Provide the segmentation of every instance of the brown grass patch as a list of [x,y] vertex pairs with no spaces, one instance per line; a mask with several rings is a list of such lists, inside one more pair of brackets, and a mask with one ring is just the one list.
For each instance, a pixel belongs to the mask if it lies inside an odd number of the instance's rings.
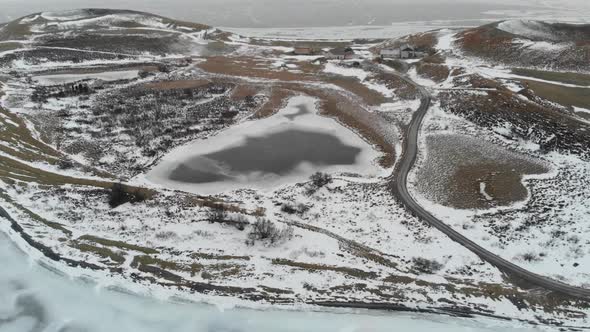
[[95,254],[103,258],[108,259],[112,261],[117,264],[121,264],[125,262],[125,258],[122,255],[115,253],[111,250],[107,248],[95,246],[83,243],[78,243],[76,242],[71,244],[69,246],[82,252],[87,252]]
[[160,253],[154,249],[126,243],[121,241],[114,240],[110,240],[90,235],[85,235],[78,238],[77,241],[86,241],[96,243],[105,246],[141,252],[148,255],[151,254],[155,254]]
[[301,262],[297,262],[285,259],[273,259],[271,264],[278,265],[288,266],[292,267],[302,269],[313,272],[324,271],[332,271],[347,274],[354,277],[365,279],[373,279],[377,277],[377,274],[374,272],[369,272],[354,268],[343,267],[333,266],[318,264],[305,263]]
[[24,44],[16,42],[9,42],[7,43],[0,43],[0,52],[8,51],[13,50],[19,49],[24,47]]
[[446,58],[443,56],[439,54],[433,54],[435,55],[430,55],[425,57],[420,61],[424,63],[439,64],[443,64],[446,62]]
[[448,66],[444,65],[437,64],[425,62],[424,63],[420,63],[416,66],[416,70],[418,74],[422,76],[432,80],[435,82],[439,83],[443,82],[449,77],[450,73]]
[[[434,135],[427,138],[428,153],[426,163],[418,172],[418,177],[424,180],[418,184],[419,190],[437,203],[457,208],[480,209],[498,206],[506,206],[526,198],[529,193],[521,180],[524,175],[542,174],[550,170],[544,164],[533,159],[510,151],[502,147],[466,136],[456,135]],[[485,184],[485,194],[481,192],[481,183]],[[492,196],[490,201],[486,195]]]
[[203,80],[183,80],[167,81],[153,82],[144,84],[144,87],[148,89],[163,90],[180,89],[199,88],[205,86],[211,82],[208,80],[201,79]]
[[209,58],[205,61],[197,64],[198,67],[210,73],[222,74],[240,77],[253,77],[278,80],[287,81],[310,80],[316,80],[311,73],[294,73],[289,71],[277,69],[272,67],[272,63],[268,60],[264,59],[248,57],[242,57],[238,58],[234,57],[215,56]]
[[252,77],[277,80],[288,82],[293,81],[323,82],[336,85],[345,89],[360,97],[369,105],[377,105],[386,101],[385,97],[379,93],[368,88],[356,79],[347,77],[322,74],[319,70],[323,67],[314,65],[305,65],[299,63],[301,72],[297,73],[284,70],[278,70],[271,67],[269,61],[254,58],[209,57],[205,62],[197,64],[200,68],[208,72],[241,77]]
[[581,88],[567,87],[559,85],[529,80],[521,80],[522,83],[533,91],[538,96],[551,101],[567,107],[572,106],[588,109],[590,109],[590,88]]
[[376,91],[369,88],[358,81],[358,79],[354,78],[339,77],[337,78],[330,78],[325,81],[331,83],[345,89],[362,98],[365,103],[370,106],[376,106],[382,104],[388,100],[380,93]]
[[406,100],[413,100],[419,98],[420,95],[418,90],[412,85],[407,82],[396,75],[389,73],[381,73],[377,76],[377,80],[381,82],[386,85],[390,89],[395,90],[395,94],[400,98]]
[[474,29],[470,29],[458,34],[457,43],[466,51],[472,54],[486,56],[497,54],[503,48],[507,48],[511,47],[513,39],[511,34],[487,25]]
[[498,82],[491,79],[485,78],[477,74],[471,74],[471,75],[459,77],[455,77],[453,80],[453,84],[458,87],[463,87],[481,89],[499,89],[503,86]]
[[520,68],[512,69],[512,73],[516,75],[525,76],[536,78],[544,80],[577,85],[586,86],[590,86],[590,75],[586,74],[571,72],[559,72],[539,70],[528,69]]
[[271,116],[276,113],[287,104],[289,98],[295,95],[293,91],[276,87],[275,88],[271,88],[269,100],[258,110],[254,116],[254,118],[259,119],[265,118]]

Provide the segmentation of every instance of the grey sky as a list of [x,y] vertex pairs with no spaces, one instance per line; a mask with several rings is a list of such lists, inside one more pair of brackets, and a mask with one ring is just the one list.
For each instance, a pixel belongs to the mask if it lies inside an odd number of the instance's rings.
[[5,21],[39,11],[73,9],[70,7],[121,8],[152,12],[177,18],[219,26],[248,27],[293,27],[372,24],[377,25],[387,25],[394,22],[409,21],[452,20],[493,18],[502,17],[502,14],[491,16],[481,14],[491,10],[504,12],[508,10],[526,12],[534,8],[551,6],[560,13],[568,9],[573,13],[590,12],[590,0],[524,0],[520,1],[500,0],[327,0],[76,0],[0,0],[0,21]]

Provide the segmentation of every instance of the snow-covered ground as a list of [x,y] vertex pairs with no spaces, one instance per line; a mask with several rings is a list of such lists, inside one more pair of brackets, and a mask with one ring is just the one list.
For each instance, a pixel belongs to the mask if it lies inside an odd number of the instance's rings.
[[[569,313],[549,310],[543,313],[538,302],[524,309],[515,302],[533,299],[535,295],[514,287],[498,270],[408,213],[390,193],[381,168],[374,164],[379,154],[354,133],[331,119],[318,116],[315,98],[296,96],[278,114],[262,120],[243,121],[213,137],[193,142],[171,152],[147,177],[139,176],[132,183],[147,184],[160,191],[153,199],[133,204],[127,203],[114,208],[108,205],[109,190],[71,185],[53,187],[2,183],[1,205],[35,238],[65,257],[114,269],[96,272],[57,266],[68,273],[99,281],[99,285],[127,286],[130,277],[137,281],[131,288],[139,293],[167,298],[171,295],[228,306],[238,305],[258,307],[270,306],[265,302],[253,302],[201,293],[190,294],[177,289],[176,284],[167,289],[153,283],[167,283],[166,277],[133,267],[135,259],[162,259],[146,267],[166,267],[187,281],[223,287],[246,289],[245,294],[267,294],[268,287],[283,291],[276,298],[298,302],[313,300],[376,301],[404,304],[411,308],[450,306],[466,307],[518,319],[554,318],[567,320]],[[556,271],[569,282],[583,284],[589,276],[581,272],[589,263],[586,255],[589,230],[572,221],[589,216],[586,196],[588,165],[574,158],[551,154],[544,158],[558,169],[570,171],[567,186],[560,185],[558,174],[552,174],[554,181],[539,180],[531,189],[532,193],[545,193],[544,200],[565,197],[565,216],[556,211],[547,215],[554,223],[546,227],[533,226],[526,236],[509,238],[491,231],[489,215],[512,227],[529,226],[530,216],[520,210],[526,201],[504,210],[511,217],[502,219],[488,211],[461,211],[433,205],[415,192],[416,197],[433,212],[488,248],[534,271],[552,275]],[[187,157],[216,152],[242,144],[246,139],[259,137],[291,128],[331,134],[343,143],[361,149],[355,165],[326,167],[299,167],[294,175],[279,178],[247,177],[235,182],[221,182],[204,185],[174,183],[165,179],[171,168]],[[474,127],[471,123],[445,113],[435,105],[426,119],[425,128],[438,128],[441,132],[467,134],[502,144],[502,137]],[[292,237],[275,244],[263,240],[254,245],[247,243],[257,215],[261,214],[284,230],[293,227]],[[381,125],[394,126],[406,123],[420,102],[393,100],[367,111],[380,111],[384,119],[396,119]],[[371,73],[362,69],[342,66],[330,61],[323,72],[358,78],[363,84],[393,99],[392,91],[371,81]],[[228,215],[246,223],[241,230],[234,225],[210,222],[211,205],[225,202],[236,209]],[[414,68],[408,75],[434,92],[453,87],[450,78],[439,84],[421,77]],[[309,175],[319,169],[333,174],[334,181],[318,189],[310,185]],[[4,220],[0,227],[22,246],[33,259],[47,261],[25,244]],[[439,32],[438,50],[452,51],[454,37],[451,29]],[[467,74],[475,72],[495,77],[501,69],[481,66],[466,60]],[[546,245],[540,260],[523,261],[525,254]],[[51,100],[48,109],[61,110],[72,99]],[[174,188],[197,193],[216,193],[216,197],[201,197],[178,192]],[[483,181],[478,188],[485,199],[493,199]],[[86,234],[116,241],[107,244],[87,239]],[[574,258],[578,266],[557,266]],[[460,66],[459,58],[449,57],[449,64]],[[244,44],[248,39],[234,38],[231,43]],[[426,260],[431,267],[425,271],[419,260]],[[82,134],[88,135],[89,127],[80,126]],[[587,319],[582,318],[571,324],[586,324]],[[312,112],[303,112],[296,106],[306,106]],[[203,265],[195,272],[185,267]],[[50,14],[60,25],[63,18]],[[276,60],[274,67],[289,63]],[[564,304],[565,309],[584,310]],[[186,37],[202,40],[201,34]],[[309,87],[325,88],[322,82]],[[134,279],[139,275],[153,280]],[[303,308],[297,304],[289,308]]]
[[[418,165],[411,174],[410,185],[414,197],[433,214],[485,248],[531,271],[577,285],[588,287],[590,283],[590,249],[590,229],[584,221],[590,217],[590,193],[587,189],[590,184],[590,163],[575,156],[556,153],[540,154],[538,145],[524,140],[505,140],[506,128],[497,127],[492,130],[486,130],[458,116],[447,113],[435,101],[424,121]],[[531,156],[551,166],[552,172],[535,176],[524,176],[522,181],[529,191],[527,199],[506,207],[486,210],[460,210],[432,202],[417,187],[416,173],[423,166],[428,154],[427,137],[438,134],[465,135]],[[520,91],[523,87],[518,83],[518,79],[527,79],[575,88],[588,88],[583,86],[544,80],[512,74],[510,68],[498,65],[493,65],[482,60],[465,56],[453,46],[455,32],[451,30],[441,30],[438,35],[437,49],[445,55],[445,63],[451,70],[460,68],[462,72],[456,79],[474,74],[499,82],[514,92]],[[547,37],[534,27],[535,22],[509,21],[500,26],[510,32],[532,37]],[[435,83],[419,75],[413,69],[408,73],[413,80],[429,88],[435,97],[447,89],[457,89],[450,78],[442,83]],[[480,186],[481,197],[486,200],[494,198],[486,191],[486,184],[482,182]],[[462,93],[487,94],[486,89],[468,89]],[[587,114],[584,109],[574,108],[574,113]],[[534,42],[529,42],[537,47],[550,47]]]

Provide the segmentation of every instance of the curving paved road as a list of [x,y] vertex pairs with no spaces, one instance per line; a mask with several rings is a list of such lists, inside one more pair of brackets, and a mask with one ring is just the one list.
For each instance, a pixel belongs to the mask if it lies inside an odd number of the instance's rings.
[[504,259],[480,246],[455,230],[442,221],[438,219],[418,204],[410,194],[407,187],[408,174],[416,162],[418,150],[418,138],[423,120],[430,106],[432,98],[427,89],[404,76],[396,75],[417,88],[421,95],[421,105],[415,113],[407,130],[407,136],[403,143],[403,154],[396,170],[392,177],[393,182],[391,188],[394,193],[409,210],[448,236],[454,241],[460,244],[477,255],[483,260],[488,262],[511,276],[519,278],[533,285],[552,291],[573,297],[590,300],[590,289],[569,285],[561,282],[529,271],[511,262]]

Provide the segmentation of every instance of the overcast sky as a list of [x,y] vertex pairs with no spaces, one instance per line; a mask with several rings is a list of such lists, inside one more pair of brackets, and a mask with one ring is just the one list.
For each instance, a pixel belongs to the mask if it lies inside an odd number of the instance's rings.
[[6,21],[39,11],[72,9],[72,5],[79,8],[121,8],[152,12],[167,16],[218,26],[249,27],[292,27],[371,24],[378,25],[387,25],[394,22],[411,21],[477,19],[488,18],[481,13],[493,10],[497,12],[530,12],[531,8],[552,6],[557,14],[569,9],[571,13],[590,13],[590,0],[424,0],[246,0],[28,0],[0,0],[0,21]]

